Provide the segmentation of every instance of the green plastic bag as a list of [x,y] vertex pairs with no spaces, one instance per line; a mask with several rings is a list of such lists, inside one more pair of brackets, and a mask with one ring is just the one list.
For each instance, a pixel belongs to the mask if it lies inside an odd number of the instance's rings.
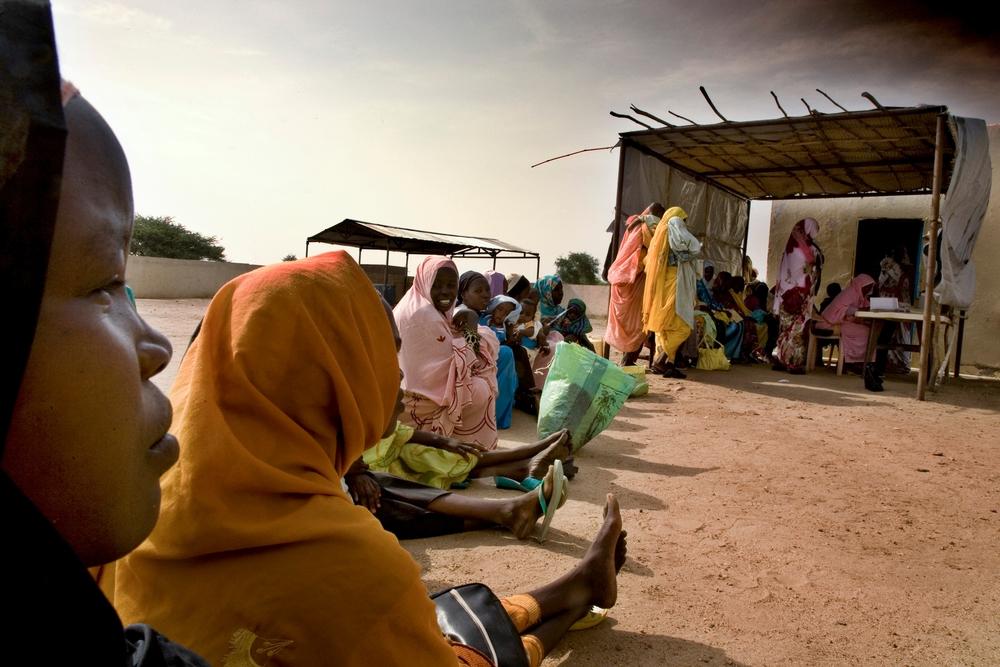
[[572,447],[575,452],[606,428],[618,413],[637,384],[636,380],[616,365],[576,344],[561,342],[555,347],[555,356],[548,373],[541,397],[537,430],[538,438],[542,439],[563,428],[567,428],[570,433]]

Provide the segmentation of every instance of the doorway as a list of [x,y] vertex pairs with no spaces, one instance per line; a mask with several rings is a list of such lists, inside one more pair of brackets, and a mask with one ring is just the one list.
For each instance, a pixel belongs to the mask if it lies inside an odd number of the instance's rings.
[[880,266],[882,259],[890,255],[897,261],[911,287],[910,302],[915,302],[918,292],[917,259],[921,257],[923,228],[924,224],[921,219],[901,219],[879,218],[877,219],[863,219],[859,222],[853,275],[866,274],[877,280],[881,271]]

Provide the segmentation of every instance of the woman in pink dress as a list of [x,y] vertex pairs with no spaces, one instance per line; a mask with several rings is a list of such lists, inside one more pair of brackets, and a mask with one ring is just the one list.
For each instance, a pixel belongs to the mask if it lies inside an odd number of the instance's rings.
[[402,342],[399,359],[403,380],[405,410],[399,420],[418,429],[477,443],[492,450],[497,446],[496,402],[497,392],[495,340],[484,340],[477,346],[452,325],[459,278],[456,264],[446,257],[433,256],[425,259],[416,270],[413,284],[394,310]]
[[840,350],[844,357],[845,363],[853,364],[864,363],[870,328],[869,324],[855,318],[854,313],[869,307],[871,294],[875,286],[875,280],[867,274],[860,274],[852,279],[850,283],[845,287],[821,313],[821,317],[832,324],[840,324]]
[[627,220],[625,234],[616,258],[607,271],[610,285],[610,305],[607,330],[605,334],[606,342],[626,354],[622,365],[630,365],[635,363],[647,338],[642,322],[642,307],[645,284],[645,259],[648,246],[652,238],[652,231],[664,212],[663,206],[654,202],[642,213]]

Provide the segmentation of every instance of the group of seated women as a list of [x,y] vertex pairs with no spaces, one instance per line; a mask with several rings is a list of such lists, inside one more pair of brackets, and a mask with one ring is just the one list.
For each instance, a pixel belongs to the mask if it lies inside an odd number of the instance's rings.
[[564,296],[562,282],[557,276],[546,276],[533,285],[523,276],[509,282],[499,274],[488,276],[471,270],[460,274],[454,262],[446,257],[430,256],[416,268],[413,284],[393,310],[403,342],[399,357],[404,376],[404,421],[418,429],[474,443],[490,451],[497,446],[497,430],[510,428],[514,407],[537,415],[538,398],[554,356],[555,345],[564,340],[593,348],[585,334],[591,330],[584,302],[573,298],[566,309],[559,308]]
[[[459,277],[452,264],[430,259],[411,297],[398,306],[399,327],[358,265],[343,251],[265,267],[229,282],[215,295],[181,365],[168,401],[152,381],[172,357],[169,341],[143,321],[128,297],[124,281],[133,217],[132,182],[123,150],[105,121],[70,84],[60,85],[50,7],[41,2],[9,2],[0,21],[0,207],[4,212],[1,276],[13,289],[0,414],[0,494],[8,540],[3,554],[9,615],[2,628],[5,664],[122,665],[141,667],[288,665],[536,665],[592,607],[612,607],[627,547],[618,502],[609,493],[597,536],[574,567],[535,589],[500,599],[488,592],[474,599],[449,592],[472,613],[480,603],[502,616],[479,616],[482,636],[511,639],[515,653],[501,653],[493,640],[471,646],[441,632],[448,608],[429,599],[416,562],[378,522],[382,485],[355,484],[356,505],[341,484],[357,470],[366,450],[383,444],[376,457],[392,470],[394,445],[425,446],[478,459],[465,476],[495,472],[544,475],[536,494],[502,507],[466,506],[439,488],[409,495],[404,483],[394,497],[421,522],[420,512],[506,526],[521,536],[565,497],[560,456],[566,456],[564,435],[492,458],[479,449],[496,445],[487,415],[469,399],[493,391],[476,383],[497,361],[479,353],[495,344],[485,335],[459,355],[451,311]],[[466,444],[434,431],[400,430],[398,416],[409,411],[471,439]],[[441,401],[440,415],[408,396],[405,412],[401,380]],[[446,368],[455,385],[435,386],[417,376]],[[400,348],[426,346],[412,362]],[[126,622],[152,622],[174,642],[145,625],[122,626]],[[87,569],[98,567],[103,593]]]
[[[697,282],[696,318],[700,320],[696,335],[698,348],[716,344],[721,345],[727,358],[733,363],[766,363],[776,338],[777,321],[768,311],[769,289],[765,282],[756,279],[756,271],[752,272],[752,281],[748,284],[742,276],[734,276],[724,271],[716,274],[712,261],[705,261],[702,275]],[[690,344],[687,349],[695,349]]]

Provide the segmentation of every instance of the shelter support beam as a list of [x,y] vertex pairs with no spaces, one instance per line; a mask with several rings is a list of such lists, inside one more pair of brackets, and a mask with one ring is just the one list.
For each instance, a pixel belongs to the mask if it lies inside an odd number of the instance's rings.
[[931,370],[930,365],[930,351],[933,344],[933,333],[931,322],[934,297],[934,281],[938,252],[938,238],[940,207],[943,173],[943,152],[946,116],[942,113],[937,119],[935,142],[935,151],[931,214],[929,226],[929,243],[927,267],[924,278],[925,282],[925,291],[923,309],[922,332],[920,344],[920,360],[917,393],[917,400],[924,401]]

